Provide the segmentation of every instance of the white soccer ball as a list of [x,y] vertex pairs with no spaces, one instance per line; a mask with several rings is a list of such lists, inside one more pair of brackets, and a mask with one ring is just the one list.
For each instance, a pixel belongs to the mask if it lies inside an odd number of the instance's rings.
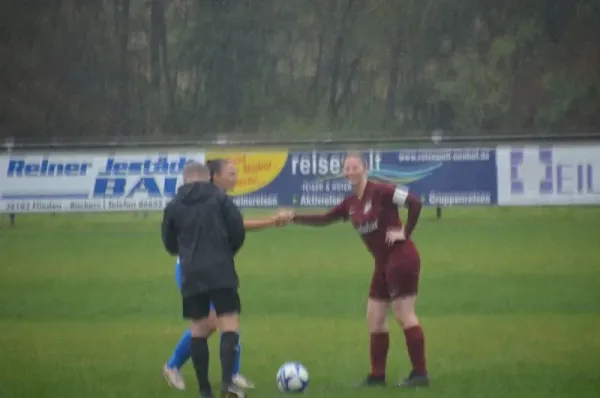
[[300,362],[286,362],[278,369],[276,380],[278,388],[281,392],[288,393],[300,393],[305,391],[308,385],[309,379],[309,375],[307,370]]

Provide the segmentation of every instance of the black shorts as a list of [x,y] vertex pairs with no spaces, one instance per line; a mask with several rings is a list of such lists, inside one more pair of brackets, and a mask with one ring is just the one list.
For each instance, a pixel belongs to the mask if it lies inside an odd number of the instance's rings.
[[241,311],[241,304],[239,295],[237,289],[231,288],[225,288],[197,294],[183,298],[182,309],[184,318],[198,320],[203,319],[208,317],[210,313],[211,307],[214,307],[215,311],[218,316],[225,314],[239,314]]

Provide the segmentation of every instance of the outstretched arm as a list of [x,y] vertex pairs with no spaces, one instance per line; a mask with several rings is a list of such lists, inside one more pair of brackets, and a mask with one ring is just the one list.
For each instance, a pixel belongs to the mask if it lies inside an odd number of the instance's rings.
[[318,215],[299,215],[293,214],[291,219],[294,223],[299,224],[314,226],[325,226],[330,224],[341,219],[348,219],[348,212],[346,206],[346,201],[344,200],[339,204],[326,213]]
[[255,231],[267,228],[272,226],[276,226],[277,218],[273,217],[265,219],[254,219],[248,220],[244,219],[244,226],[247,231]]

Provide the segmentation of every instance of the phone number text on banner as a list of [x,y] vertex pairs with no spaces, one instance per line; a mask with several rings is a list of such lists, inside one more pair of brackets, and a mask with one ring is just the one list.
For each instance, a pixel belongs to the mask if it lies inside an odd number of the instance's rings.
[[77,154],[73,153],[44,155],[29,154],[25,155],[5,155],[0,157],[0,213],[43,212],[85,212],[142,211],[162,210],[166,204],[174,195],[181,182],[181,172],[185,164],[192,160],[204,162],[204,153],[192,152],[170,152],[166,153],[152,152],[133,153],[129,152],[118,152],[113,154],[100,153],[92,154]]
[[[306,207],[329,207],[337,205],[352,189],[342,175],[345,152],[337,151],[315,151],[311,152],[265,152],[261,153],[229,152],[207,153],[207,159],[230,158],[236,163],[238,174],[238,186],[230,194],[239,207],[270,207],[283,206]],[[364,156],[369,166],[369,178],[372,180],[406,186],[414,193],[422,198],[425,204],[446,206],[457,205],[492,205],[497,203],[497,179],[495,149],[468,148],[462,149],[407,150],[397,151],[365,151]]]

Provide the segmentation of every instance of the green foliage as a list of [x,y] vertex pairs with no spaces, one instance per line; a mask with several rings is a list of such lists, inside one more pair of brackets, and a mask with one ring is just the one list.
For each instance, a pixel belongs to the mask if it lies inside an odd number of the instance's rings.
[[1,73],[0,118],[3,136],[47,140],[57,136],[98,138],[133,135],[177,135],[210,136],[220,132],[290,134],[331,131],[337,134],[386,130],[389,134],[425,133],[437,128],[460,132],[516,130],[591,130],[600,127],[598,83],[600,79],[599,1],[552,2],[533,0],[526,2],[492,1],[436,2],[432,0],[263,0],[257,1],[133,0],[56,0],[43,2],[4,1],[0,7],[0,57]]

